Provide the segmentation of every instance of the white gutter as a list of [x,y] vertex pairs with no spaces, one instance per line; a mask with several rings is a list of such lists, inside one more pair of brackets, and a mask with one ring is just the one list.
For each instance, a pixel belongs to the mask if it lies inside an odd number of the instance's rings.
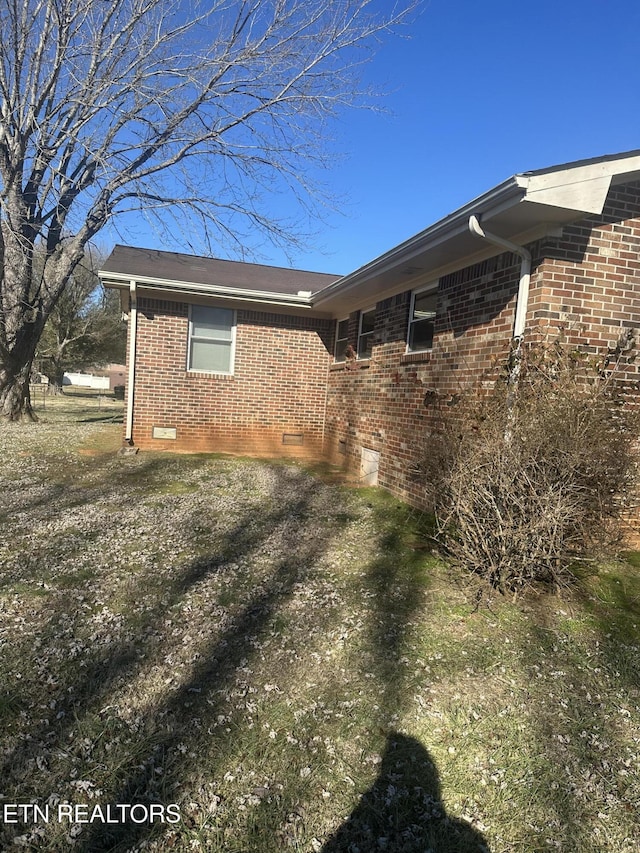
[[524,335],[528,303],[532,258],[531,254],[527,249],[508,240],[483,230],[476,215],[471,215],[468,222],[469,230],[474,234],[492,243],[508,250],[520,256],[521,260],[521,268],[515,315],[513,337],[520,341]]
[[528,181],[526,176],[516,175],[410,238],[362,267],[330,284],[315,293],[313,300],[314,306],[318,307],[335,293],[343,293],[366,282],[371,277],[393,269],[400,264],[410,263],[412,258],[419,253],[439,245],[466,231],[470,212],[481,207],[486,210],[490,208],[492,213],[512,206],[524,198]]
[[[247,302],[256,302],[289,307],[311,308],[312,304],[310,292],[302,291],[297,294],[286,294],[217,285],[205,285],[195,282],[187,282],[144,276],[136,276],[136,283],[139,287],[173,292],[183,294],[191,293],[202,296],[214,296],[220,299],[226,299],[239,300]],[[119,273],[99,270],[98,275],[106,286],[124,287],[129,281],[129,276],[125,273]]]
[[129,311],[129,357],[127,391],[127,404],[126,421],[125,440],[129,445],[133,445],[132,433],[133,425],[134,384],[135,376],[136,345],[137,335],[137,304],[136,281],[130,279],[129,286],[129,294],[130,298]]

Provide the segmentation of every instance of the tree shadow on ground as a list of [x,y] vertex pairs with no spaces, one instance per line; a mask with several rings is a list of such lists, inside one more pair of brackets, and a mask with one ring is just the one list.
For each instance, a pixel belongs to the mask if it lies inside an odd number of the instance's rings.
[[369,646],[373,655],[372,665],[379,687],[380,725],[386,729],[402,710],[406,699],[406,646],[416,614],[423,608],[429,581],[425,566],[424,554],[407,545],[407,530],[414,526],[408,517],[408,509],[402,505],[386,508],[384,502],[378,511],[378,524],[383,532],[380,539],[377,556],[366,568],[366,591],[370,596],[368,627]]
[[369,660],[363,659],[360,666],[374,675],[377,694],[373,707],[375,730],[370,733],[373,743],[386,731],[379,774],[346,821],[325,844],[321,853],[367,853],[378,850],[390,853],[488,853],[489,848],[483,836],[466,822],[447,815],[442,799],[439,772],[427,749],[416,739],[393,730],[405,712],[412,676],[408,665],[412,657],[413,630],[417,615],[424,609],[430,582],[428,553],[414,545],[417,536],[421,542],[429,521],[401,504],[391,505],[387,499],[379,505],[380,497],[371,496],[380,536],[376,555],[366,568],[363,593],[369,603],[367,629]]
[[[195,745],[203,734],[189,728],[194,719],[213,721],[224,708],[223,692],[231,688],[238,670],[255,656],[255,641],[264,634],[270,621],[291,596],[296,584],[302,582],[339,532],[343,523],[339,522],[315,537],[305,536],[305,526],[321,486],[313,479],[301,476],[293,469],[275,468],[276,484],[271,496],[272,510],[265,512],[257,531],[253,531],[244,518],[227,536],[222,558],[195,560],[184,574],[175,581],[172,597],[181,598],[220,567],[221,560],[247,561],[256,553],[274,531],[281,529],[281,544],[267,577],[256,585],[221,633],[212,632],[211,641],[203,648],[189,678],[150,713],[166,722],[164,730],[157,730],[146,755],[133,758],[121,768],[119,788],[112,790],[112,803],[156,803],[165,799],[155,771],[158,765],[168,765],[169,754],[173,754],[170,774],[173,779],[186,779],[192,770],[193,759],[186,755],[181,761],[175,757],[175,745],[186,738]],[[89,827],[80,849],[89,852],[131,849],[161,827],[129,822],[115,826],[95,824]],[[154,728],[151,715],[146,722],[146,727]],[[211,735],[203,739],[211,742]]]
[[[302,583],[346,522],[339,515],[320,532],[309,536],[306,527],[324,488],[315,480],[292,468],[273,468],[273,483],[262,502],[259,522],[254,518],[255,507],[247,507],[218,539],[215,551],[175,568],[162,596],[139,616],[139,624],[111,638],[102,648],[94,648],[81,667],[61,668],[56,677],[57,719],[35,720],[28,733],[3,756],[0,772],[6,783],[15,783],[21,799],[40,799],[44,779],[30,781],[41,746],[46,745],[51,764],[46,775],[63,781],[56,769],[57,754],[63,754],[75,740],[86,719],[104,718],[104,727],[121,735],[124,726],[108,704],[115,688],[138,677],[148,663],[172,652],[175,642],[163,623],[163,615],[201,584],[224,572],[229,582],[227,588],[236,603],[225,621],[213,615],[209,637],[202,637],[190,675],[167,691],[163,701],[144,710],[139,721],[140,743],[129,756],[119,755],[119,763],[104,794],[114,803],[150,803],[166,801],[166,785],[155,772],[164,765],[172,782],[187,778],[193,769],[191,757],[169,759],[179,742],[211,741],[201,720],[214,721],[222,705],[222,689],[230,687],[239,668],[255,655],[255,639],[263,634],[270,620],[291,596],[296,584]],[[130,848],[164,827],[128,823],[117,825],[91,824],[76,841],[76,849],[92,852]],[[267,547],[270,568],[249,587],[243,575],[235,585],[230,563],[248,565]],[[64,598],[50,608],[45,629],[52,643],[57,641],[58,625],[70,603]],[[21,831],[23,827],[5,827],[4,841]],[[162,674],[171,673],[171,666],[162,666]]]
[[487,853],[489,849],[484,837],[465,821],[449,817],[442,802],[439,775],[435,764],[426,749],[415,739],[393,731],[388,736],[378,777],[346,821],[322,848],[322,853],[365,853],[376,850],[397,853]]
[[[152,849],[183,849],[201,832],[208,850],[262,853],[298,843],[296,823],[289,834],[290,814],[304,811],[319,791],[302,784],[301,765],[312,764],[320,779],[322,758],[303,727],[287,704],[286,688],[305,676],[312,648],[323,626],[331,627],[331,600],[301,598],[308,619],[299,656],[282,655],[261,669],[286,689],[279,713],[283,740],[271,741],[260,723],[272,720],[267,704],[249,712],[255,693],[240,702],[236,697],[260,671],[262,656],[277,651],[278,644],[265,645],[276,620],[293,619],[286,607],[324,567],[323,558],[354,521],[335,491],[293,467],[271,467],[263,491],[250,489],[232,517],[220,510],[230,472],[210,472],[218,484],[209,491],[214,506],[198,501],[180,517],[182,526],[193,533],[207,526],[204,552],[183,559],[162,554],[162,541],[153,545],[154,562],[141,568],[121,594],[140,597],[140,605],[124,607],[122,621],[107,622],[103,631],[92,609],[75,611],[84,598],[95,599],[83,582],[68,590],[62,573],[39,624],[43,642],[61,653],[47,656],[42,711],[30,719],[28,729],[20,719],[20,698],[8,697],[13,723],[24,730],[0,761],[0,774],[21,801],[37,801],[50,791],[69,797],[70,786],[96,783],[100,805],[181,803],[185,817],[175,833],[166,825],[92,822],[71,840],[56,834],[44,851],[75,849],[81,853],[136,850],[149,843]],[[383,752],[383,738],[404,706],[408,672],[404,657],[413,617],[423,605],[427,582],[421,557],[403,545],[407,511],[382,499],[373,517],[373,556],[360,577],[363,636],[353,651],[355,668],[364,666],[362,651],[366,651],[367,714],[354,719],[353,736],[364,736],[368,748]],[[400,827],[387,849],[462,853],[486,850],[465,823],[447,818],[441,803],[438,774],[422,745],[399,734],[388,739],[380,779],[361,802],[384,801],[390,784],[395,790],[386,817]],[[116,471],[108,467],[108,487],[78,480],[79,468],[69,473],[77,486],[60,496],[58,511],[65,513],[81,500],[107,514],[120,489],[137,505],[135,534],[143,537],[157,514],[175,511],[180,501],[162,488],[186,472],[174,470],[167,458]],[[252,814],[228,836],[225,822],[236,805],[222,785],[226,771],[245,761],[262,774],[271,744],[288,765],[288,774],[259,777],[270,788]],[[56,558],[56,538],[51,536],[36,560],[41,569]],[[286,747],[282,715],[289,713],[301,746]],[[255,752],[234,756],[247,748],[246,732],[255,725]],[[24,826],[5,827],[3,837],[10,845]],[[182,794],[186,793],[200,804],[195,818]],[[408,834],[414,825],[423,831],[421,846]],[[321,668],[318,690],[322,688],[333,662]],[[25,634],[19,650],[28,658],[30,638]],[[346,826],[358,832],[358,809]],[[73,652],[76,639],[84,642],[82,654]],[[97,572],[97,590],[109,591]],[[88,800],[80,786],[74,801]],[[212,786],[218,808],[203,785]],[[200,635],[191,631],[194,620],[202,629]]]

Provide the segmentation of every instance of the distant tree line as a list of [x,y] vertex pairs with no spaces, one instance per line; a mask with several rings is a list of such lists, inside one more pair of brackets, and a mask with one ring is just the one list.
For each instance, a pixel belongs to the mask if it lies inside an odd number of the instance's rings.
[[99,260],[94,254],[86,254],[84,260],[75,269],[65,289],[60,296],[48,319],[38,345],[34,362],[40,372],[48,377],[51,387],[62,388],[64,372],[89,371],[93,368],[100,368],[109,363],[123,363],[125,359],[126,343],[126,327],[122,320],[119,292],[104,288],[98,278],[96,270]]

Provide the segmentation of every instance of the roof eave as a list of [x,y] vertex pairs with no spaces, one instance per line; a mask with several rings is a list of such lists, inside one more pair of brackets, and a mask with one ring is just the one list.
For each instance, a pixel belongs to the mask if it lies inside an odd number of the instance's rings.
[[457,235],[467,231],[469,216],[480,208],[497,212],[518,203],[525,196],[528,180],[527,176],[516,175],[455,211],[367,264],[317,292],[313,298],[313,305],[318,306],[338,292],[343,293],[375,276],[382,275],[387,271],[410,262],[412,258],[428,249],[448,241]]
[[148,290],[161,292],[166,294],[204,296],[214,297],[220,299],[270,305],[308,309],[313,308],[311,296],[307,295],[298,295],[220,286],[207,285],[196,282],[187,282],[99,270],[98,275],[105,286],[121,289],[128,289],[132,281],[142,288]]
[[[515,175],[362,267],[317,292],[313,299],[314,306],[349,308],[360,287],[370,286],[379,297],[387,288],[390,292],[406,284],[410,289],[415,281],[422,281],[446,268],[461,264],[483,252],[476,243],[468,240],[468,221],[472,213],[488,223],[495,219],[496,231],[511,240],[536,239],[548,231],[585,215],[601,213],[611,185],[625,181],[640,180],[640,150],[639,150]],[[411,269],[412,261],[419,261],[419,269]]]

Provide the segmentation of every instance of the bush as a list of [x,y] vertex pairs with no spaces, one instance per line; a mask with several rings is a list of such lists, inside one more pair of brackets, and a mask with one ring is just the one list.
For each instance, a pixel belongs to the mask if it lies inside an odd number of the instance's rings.
[[619,395],[613,378],[589,367],[584,358],[557,345],[530,349],[520,364],[516,382],[512,368],[489,396],[472,395],[463,397],[440,428],[429,436],[429,454],[422,469],[437,521],[438,538],[449,556],[484,578],[502,592],[516,592],[533,582],[563,583],[569,576],[569,567],[579,559],[611,547],[620,540],[621,523],[634,493],[636,417]]

